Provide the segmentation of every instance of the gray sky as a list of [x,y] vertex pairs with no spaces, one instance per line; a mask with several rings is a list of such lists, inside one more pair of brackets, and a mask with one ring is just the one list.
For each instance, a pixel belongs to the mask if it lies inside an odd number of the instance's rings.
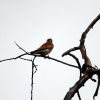
[[[23,53],[14,43],[15,41],[23,48],[27,51],[32,51],[36,49],[49,38],[53,39],[54,46],[55,46],[53,50],[50,54],[50,56],[72,64],[77,65],[73,58],[67,56],[63,58],[61,57],[62,53],[71,48],[79,45],[79,41],[82,33],[87,27],[90,23],[100,12],[100,0],[72,0],[27,0],[0,0],[0,60],[8,58],[15,57]],[[59,63],[54,61],[42,58],[36,58],[35,63],[37,65],[38,70],[34,76],[34,83],[33,100],[62,100],[70,87],[72,87],[79,78],[79,70]],[[31,62],[25,61],[18,59],[19,60],[14,60],[0,63],[0,100],[30,100],[31,96],[31,66]],[[100,68],[99,54],[100,50],[100,45],[99,47],[100,41],[99,37],[100,29],[100,21],[98,21],[94,27],[87,36],[86,41],[86,46],[88,55],[92,62],[93,66],[96,65]],[[82,100],[92,100],[92,98],[96,88],[96,83],[92,83],[90,79],[85,85],[85,87],[80,88],[80,93]],[[81,65],[84,62],[79,51],[75,51],[77,52],[72,52],[80,59]],[[100,91],[97,98],[96,96],[96,100],[100,100]],[[77,96],[76,94],[72,100],[78,100]],[[25,56],[25,58],[32,59],[32,56]]]

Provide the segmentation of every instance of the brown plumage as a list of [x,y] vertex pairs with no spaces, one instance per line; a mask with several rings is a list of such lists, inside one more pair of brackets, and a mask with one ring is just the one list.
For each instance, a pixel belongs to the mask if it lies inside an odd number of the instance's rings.
[[49,54],[52,50],[54,47],[53,42],[52,44],[52,39],[50,38],[48,39],[47,39],[46,43],[45,43],[38,48],[38,49],[31,52],[32,55],[38,55],[45,56]]

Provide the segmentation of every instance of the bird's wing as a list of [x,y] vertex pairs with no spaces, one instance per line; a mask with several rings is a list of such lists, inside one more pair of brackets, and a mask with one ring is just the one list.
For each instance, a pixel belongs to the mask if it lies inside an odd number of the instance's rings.
[[36,52],[41,51],[47,49],[48,49],[52,50],[54,47],[55,46],[51,43],[44,43],[44,44],[40,46],[37,50],[32,51],[31,54],[38,53]]
[[50,50],[54,48],[54,45],[51,43],[45,43],[36,50],[39,50],[50,49]]

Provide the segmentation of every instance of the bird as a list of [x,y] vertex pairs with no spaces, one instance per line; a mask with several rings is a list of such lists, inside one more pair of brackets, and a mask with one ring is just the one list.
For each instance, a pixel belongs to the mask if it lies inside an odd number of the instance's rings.
[[46,39],[48,40],[37,49],[33,51],[30,52],[31,55],[37,56],[41,56],[46,57],[52,50],[54,48],[53,41],[50,37],[49,39]]

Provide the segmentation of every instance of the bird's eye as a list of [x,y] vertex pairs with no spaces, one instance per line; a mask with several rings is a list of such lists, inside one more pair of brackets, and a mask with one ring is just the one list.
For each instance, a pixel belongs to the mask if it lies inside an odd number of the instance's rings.
[[50,37],[48,40],[47,38],[47,42],[52,42],[52,39]]
[[51,42],[53,40],[49,39],[48,38],[48,42]]

